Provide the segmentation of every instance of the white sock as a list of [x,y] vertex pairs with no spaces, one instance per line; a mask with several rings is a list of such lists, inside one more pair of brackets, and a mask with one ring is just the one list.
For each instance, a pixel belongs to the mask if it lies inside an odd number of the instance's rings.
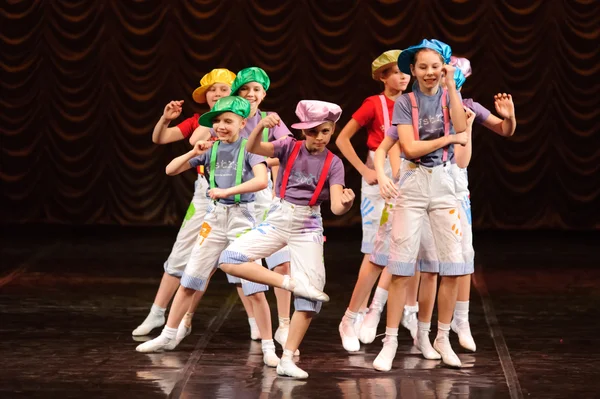
[[425,331],[430,332],[431,324],[430,322],[424,322],[418,321],[418,330],[421,331]]
[[171,328],[167,326],[165,326],[161,334],[162,335],[166,338],[171,339],[169,340],[175,339],[177,331],[177,328]]
[[456,304],[454,312],[454,317],[456,320],[457,324],[459,324],[463,322],[468,322],[469,308],[469,301],[457,301]]
[[395,338],[397,341],[398,331],[399,330],[398,328],[394,328],[386,327],[386,333],[385,331],[386,337],[397,337]]
[[345,313],[344,318],[352,322],[355,320],[358,314],[359,313],[353,312],[349,309],[347,309]]
[[373,298],[372,305],[376,303],[381,305],[381,307],[386,304],[388,297],[388,291],[380,287],[377,287]]
[[166,311],[166,308],[162,308],[154,304],[153,304],[150,312],[158,316],[164,316]]
[[289,328],[290,322],[290,318],[288,317],[286,318],[278,317],[279,324],[279,328],[284,328],[282,329]]
[[450,324],[446,324],[439,321],[438,322],[438,328],[436,340],[439,339],[444,339],[442,338],[448,339],[449,335],[450,328]]
[[292,361],[293,361],[293,358],[294,352],[290,350],[286,349],[284,349],[281,359],[281,360]]
[[417,313],[419,309],[418,303],[415,303],[417,304],[413,306],[405,305],[404,307],[405,311],[412,313]]

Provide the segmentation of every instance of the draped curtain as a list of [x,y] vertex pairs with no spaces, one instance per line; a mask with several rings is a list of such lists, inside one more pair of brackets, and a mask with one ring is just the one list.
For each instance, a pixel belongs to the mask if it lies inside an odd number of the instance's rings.
[[[513,138],[505,139],[475,126],[473,156],[469,171],[475,228],[540,228],[599,229],[600,163],[598,51],[600,4],[597,0],[510,0],[320,1],[316,0],[258,1],[232,0],[174,1],[148,0],[67,1],[63,0],[3,1],[0,14],[1,72],[0,218],[3,223],[146,224],[179,224],[191,197],[195,173],[168,178],[163,171],[169,160],[190,148],[186,142],[160,146],[151,143],[151,133],[168,100],[185,99],[183,119],[206,110],[190,98],[203,74],[218,66],[234,70],[258,65],[268,72],[273,83],[261,108],[278,112],[289,126],[295,119],[294,110],[299,99],[317,99],[339,103],[344,111],[338,131],[367,96],[378,93],[382,87],[370,78],[370,63],[379,53],[392,48],[402,49],[425,38],[437,38],[452,46],[454,54],[470,58],[474,72],[463,88],[463,97],[471,97],[493,111],[493,95],[499,91],[513,94],[519,126]],[[334,217],[325,209],[326,225],[350,225],[360,223],[360,201],[344,217]],[[346,184],[360,194],[360,177],[346,161]],[[363,130],[352,139],[361,157],[366,155],[366,134]],[[330,148],[340,154],[332,141]]]

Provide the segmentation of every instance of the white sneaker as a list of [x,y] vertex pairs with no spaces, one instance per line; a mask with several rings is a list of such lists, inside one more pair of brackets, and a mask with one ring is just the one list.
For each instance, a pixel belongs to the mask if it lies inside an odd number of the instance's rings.
[[[284,348],[285,350],[285,344],[286,344],[289,333],[289,326],[284,328],[283,329],[280,325],[276,331],[274,335],[274,340],[280,344],[283,350]],[[294,354],[294,356],[299,356],[300,354],[299,350],[297,349]]]
[[429,331],[418,331],[416,339],[415,337],[414,343],[417,348],[422,354],[425,359],[432,360],[437,360],[441,359],[441,355],[433,348],[429,339]]
[[417,332],[418,327],[417,312],[407,311],[406,307],[403,312],[403,316],[401,322],[402,326],[409,330],[412,338],[415,339]]
[[339,333],[342,340],[342,344],[345,350],[349,352],[356,352],[360,350],[360,343],[354,329],[354,325],[352,320],[345,317],[343,317],[341,322],[339,326]]
[[310,375],[303,370],[296,366],[293,360],[285,359],[281,359],[277,368],[277,374],[281,376],[286,376],[299,379],[305,379]]
[[390,371],[397,351],[398,343],[396,337],[391,337],[387,336],[383,340],[383,347],[373,363],[374,369],[380,371]]
[[176,339],[170,339],[161,334],[156,338],[139,345],[136,347],[136,351],[145,353],[165,351],[166,350],[173,350],[177,345]]
[[457,322],[454,318],[451,323],[451,328],[458,336],[460,345],[465,349],[474,352],[476,351],[476,345],[472,336],[469,323],[468,321],[461,321]]
[[359,331],[359,340],[364,344],[369,344],[373,342],[376,336],[377,331],[377,327],[379,323],[382,311],[379,307],[374,307],[372,304],[367,313],[361,327]]
[[185,324],[185,319],[180,322],[180,323],[177,330],[176,339],[177,345],[186,337],[190,335],[192,330],[192,326],[188,327]]
[[304,279],[299,279],[295,278],[291,280],[294,282],[295,286],[292,292],[297,296],[311,300],[323,302],[327,302],[330,300],[329,296],[315,287],[311,285],[308,281],[304,281]]
[[165,324],[165,318],[164,314],[162,315],[157,315],[151,312],[150,312],[146,318],[132,333],[133,336],[141,336],[148,335],[153,329],[161,327]]
[[277,367],[280,361],[278,357],[275,352],[275,346],[273,342],[265,343],[264,341],[262,344],[263,360],[264,364],[270,367]]
[[433,346],[436,351],[441,355],[442,361],[445,364],[452,367],[460,368],[462,365],[460,360],[453,350],[447,336],[441,337],[438,336],[435,340]]

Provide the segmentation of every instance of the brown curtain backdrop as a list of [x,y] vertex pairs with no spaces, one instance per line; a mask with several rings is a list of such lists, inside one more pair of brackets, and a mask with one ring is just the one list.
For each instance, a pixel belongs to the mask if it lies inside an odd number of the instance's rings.
[[[299,99],[318,99],[339,103],[344,110],[339,131],[366,97],[382,89],[370,76],[370,63],[379,53],[392,48],[402,49],[425,38],[437,38],[451,45],[456,55],[469,57],[475,70],[462,91],[493,111],[493,94],[506,91],[514,95],[518,124],[516,135],[506,140],[478,126],[474,135],[474,155],[469,169],[473,206],[473,221],[476,228],[545,228],[596,229],[600,227],[599,49],[599,0],[519,0],[311,1],[307,0],[269,1],[220,0],[191,1],[67,0],[3,1],[0,14],[2,90],[0,182],[2,186],[0,217],[3,223],[150,224],[179,224],[192,195],[194,172],[170,179],[163,172],[169,160],[190,148],[185,142],[160,147],[151,143],[151,133],[167,101],[184,98],[184,117],[205,110],[190,98],[202,75],[217,66],[235,70],[254,65],[264,68],[273,80],[262,109],[279,112],[288,126],[295,121],[294,109]],[[350,225],[360,223],[359,199],[349,214],[335,219],[326,211],[327,225]],[[346,163],[347,184],[360,194],[360,176]],[[364,130],[354,140],[362,155],[366,154]]]

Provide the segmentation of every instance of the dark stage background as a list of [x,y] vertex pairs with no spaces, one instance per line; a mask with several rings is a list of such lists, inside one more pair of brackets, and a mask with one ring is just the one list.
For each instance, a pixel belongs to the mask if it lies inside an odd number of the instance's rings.
[[[519,126],[513,138],[503,139],[477,126],[470,172],[474,225],[478,229],[536,228],[599,229],[600,164],[598,51],[600,3],[596,0],[562,1],[553,0],[378,1],[198,1],[3,1],[0,14],[2,90],[0,182],[2,186],[0,217],[3,223],[42,223],[151,225],[179,224],[191,197],[194,173],[170,179],[163,172],[168,161],[188,148],[185,142],[160,147],[151,143],[151,132],[168,100],[185,99],[184,117],[203,111],[190,97],[202,75],[217,66],[235,71],[254,64],[266,69],[273,83],[262,109],[278,111],[289,126],[294,121],[294,107],[299,99],[319,99],[339,103],[344,110],[343,125],[366,97],[379,92],[378,84],[370,79],[371,60],[386,49],[407,47],[425,37],[441,39],[452,46],[455,54],[470,58],[475,72],[462,91],[493,110],[493,94],[500,91],[513,94]],[[361,223],[358,202],[347,216],[327,219],[329,226]],[[347,165],[347,183],[359,193],[359,175]],[[366,142],[363,131],[356,138],[357,145]]]

